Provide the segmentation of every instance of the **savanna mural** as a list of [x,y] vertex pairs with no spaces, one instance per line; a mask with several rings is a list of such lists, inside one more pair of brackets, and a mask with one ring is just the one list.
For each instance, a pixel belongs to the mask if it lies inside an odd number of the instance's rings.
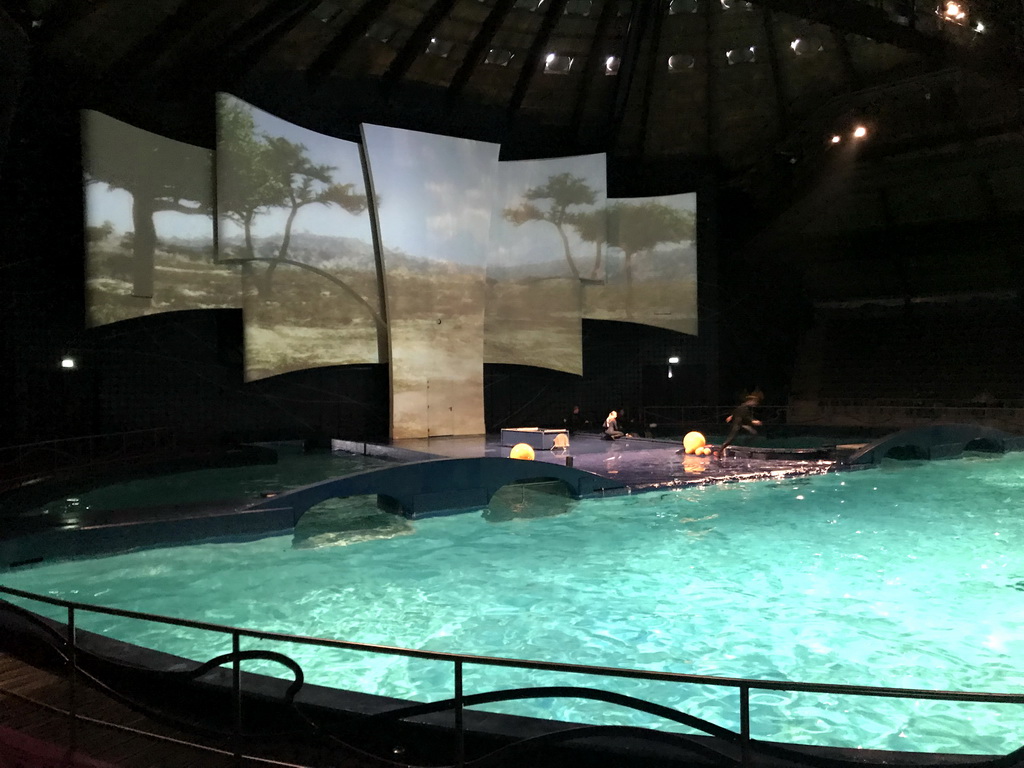
[[247,381],[319,366],[389,362],[391,377],[393,438],[483,433],[483,361],[539,366],[578,374],[582,372],[581,318],[627,321],[697,334],[696,194],[624,199],[607,198],[603,155],[499,163],[497,145],[364,124],[361,145],[316,133],[275,117],[227,94],[218,96],[216,153],[171,140],[93,112],[83,112],[88,324],[98,325],[171,310],[242,307]]
[[498,193],[491,228],[491,246],[487,264],[486,361],[531,365],[582,374],[581,322],[583,282],[593,279],[593,266],[584,255],[593,253],[583,235],[604,241],[605,161],[603,154],[558,159],[501,163],[498,170]]
[[374,193],[383,257],[390,335],[392,434],[394,438],[483,433],[484,272],[488,252],[494,176],[498,158],[497,145],[364,124],[363,135]]
[[242,266],[247,380],[254,380],[304,368],[357,363],[373,363],[386,360],[387,329],[381,296],[359,145],[308,131],[261,111],[229,95],[220,94],[218,104],[217,176],[220,260]]
[[86,232],[85,274],[87,325],[96,326],[161,312],[241,306],[241,288],[238,269],[217,262],[214,246],[213,191],[213,152],[163,137],[93,111],[82,112]]

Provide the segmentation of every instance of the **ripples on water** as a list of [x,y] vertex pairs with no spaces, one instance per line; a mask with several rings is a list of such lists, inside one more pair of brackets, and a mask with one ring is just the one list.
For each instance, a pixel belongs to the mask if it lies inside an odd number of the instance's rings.
[[[743,483],[579,502],[543,490],[506,489],[486,511],[410,523],[377,511],[370,499],[328,502],[308,514],[294,535],[241,544],[206,544],[39,567],[2,575],[4,584],[86,602],[297,634],[446,651],[757,679],[1005,692],[1024,691],[1024,514],[1024,454],[929,463],[891,463],[879,469],[778,482]],[[900,701],[755,691],[751,701],[755,738],[902,750],[1003,753],[1019,746],[1022,707]],[[452,694],[450,665],[289,646],[276,648],[300,660],[311,682],[424,701]],[[662,703],[737,729],[738,696],[731,689],[523,672],[468,667],[466,692],[537,684],[595,685]],[[205,634],[84,616],[80,625],[178,655],[206,658],[226,648]],[[667,726],[646,716],[588,701],[548,701],[501,704],[501,711],[571,720]],[[247,665],[246,669],[276,674],[280,669]]]

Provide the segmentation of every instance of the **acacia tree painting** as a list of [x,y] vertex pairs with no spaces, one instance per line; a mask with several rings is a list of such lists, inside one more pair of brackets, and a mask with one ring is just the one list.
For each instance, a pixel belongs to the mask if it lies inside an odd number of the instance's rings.
[[360,183],[345,183],[342,174],[350,171],[361,180],[359,150],[354,144],[308,131],[259,110],[225,93],[219,97],[218,130],[218,206],[223,226],[219,245],[223,256],[245,261],[244,311],[246,334],[246,376],[250,380],[315,366],[380,361],[387,357],[387,326],[379,290],[379,266],[374,256],[367,211],[368,201]]
[[132,218],[134,234],[130,239],[134,269],[132,295],[152,298],[154,283],[154,257],[157,245],[157,235],[154,219],[155,213],[171,211],[191,215],[212,216],[212,186],[208,151],[148,133],[127,124],[89,112],[85,174],[86,184],[105,183],[112,189],[125,190],[132,198]]
[[[589,280],[594,282],[600,281],[603,264],[603,249],[607,242],[607,233],[608,211],[604,208],[583,212],[575,212],[567,214],[566,220],[575,230],[582,241],[595,244],[595,257]],[[588,279],[583,279],[585,283]]]
[[306,147],[282,137],[257,132],[252,112],[244,105],[232,99],[223,99],[218,151],[224,153],[224,166],[232,171],[221,183],[220,207],[224,216],[242,227],[245,240],[245,257],[250,260],[259,260],[255,253],[252,236],[252,226],[257,217],[276,208],[288,209],[287,217],[276,255],[270,262],[256,286],[261,298],[270,298],[273,292],[273,275],[278,265],[288,261],[294,221],[301,208],[313,204],[334,205],[355,216],[366,211],[367,196],[356,192],[354,183],[338,184],[333,179],[334,166],[314,163],[308,156]]
[[335,184],[331,173],[337,169],[331,166],[313,163],[306,155],[305,146],[291,142],[281,137],[264,136],[268,149],[266,155],[270,170],[280,189],[284,190],[284,206],[289,210],[281,242],[276,256],[268,266],[259,285],[261,297],[270,297],[272,293],[272,277],[277,266],[287,260],[293,224],[300,209],[310,204],[336,205],[350,214],[358,215],[367,209],[367,196],[354,193],[354,184]]
[[624,251],[624,267],[627,290],[627,309],[631,312],[633,304],[633,258],[639,254],[650,253],[660,244],[693,241],[695,234],[695,216],[692,211],[676,209],[658,202],[649,201],[641,204],[616,203],[609,207],[609,216],[617,218],[618,245]]
[[[588,185],[584,179],[567,172],[552,176],[542,185],[527,189],[523,196],[523,202],[517,207],[505,209],[503,213],[506,220],[517,226],[534,221],[548,222],[555,227],[561,240],[565,259],[573,278],[579,280],[580,274],[572,255],[565,227],[572,224],[571,218],[575,213],[569,209],[575,206],[589,206],[596,202],[597,192]],[[546,205],[538,205],[542,201],[546,201]]]
[[218,178],[218,204],[221,214],[242,228],[244,239],[244,258],[252,260],[256,256],[252,238],[252,225],[257,216],[285,203],[286,193],[279,175],[274,174],[269,159],[269,146],[257,134],[252,112],[235,99],[221,98],[218,114],[218,168],[231,170]]

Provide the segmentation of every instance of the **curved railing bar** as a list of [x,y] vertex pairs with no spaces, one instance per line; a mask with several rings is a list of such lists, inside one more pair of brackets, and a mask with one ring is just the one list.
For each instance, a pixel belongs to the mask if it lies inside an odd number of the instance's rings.
[[[861,695],[874,697],[1000,703],[1024,703],[1024,693],[1018,694],[891,688],[728,678],[667,672],[655,672],[539,661],[468,655],[325,639],[246,629],[74,602],[0,586],[0,594],[7,594],[55,606],[252,638],[451,662],[495,666],[708,685],[746,689],[828,693],[839,695]],[[861,762],[811,756],[783,745],[747,739],[741,745],[769,750],[814,765],[850,766]],[[1005,755],[983,760],[970,760],[963,763],[986,768],[1001,768],[1024,758],[1024,746]],[[915,768],[927,768],[954,765],[949,760],[932,763],[915,763]],[[34,613],[0,600],[0,607],[7,606],[38,620]],[[309,724],[324,735],[321,728],[302,713],[292,701],[292,708]],[[43,622],[41,626],[66,646],[68,641]],[[122,700],[121,696],[100,681],[95,682],[115,699]],[[361,750],[327,734],[332,740],[357,752]],[[462,702],[490,695],[485,693],[463,697]],[[369,753],[361,753],[379,760],[388,760]],[[134,708],[133,702],[124,699],[125,705]],[[642,729],[646,733],[659,733]]]
[[648,671],[544,661],[539,661],[434,651],[312,637],[236,627],[69,601],[7,587],[0,586],[0,592],[59,607],[171,625],[276,642],[304,644],[335,649],[353,650],[448,662],[463,662],[476,665],[506,667],[674,682],[763,690],[840,694],[890,698],[1024,704],[1024,693],[967,692],[870,686],[736,678],[671,672]]
[[295,677],[284,693],[283,698],[286,703],[292,704],[295,697],[304,684],[304,673],[300,665],[288,656],[279,652],[258,650],[249,650],[223,654],[212,658],[193,670],[179,671],[158,671],[157,675],[165,675],[169,677],[183,677],[187,679],[197,679],[210,671],[227,663],[232,663],[236,661],[259,660],[276,662],[292,671]]
[[[162,724],[177,728],[183,731],[215,738],[236,738],[257,735],[263,738],[278,738],[313,733],[347,750],[365,760],[375,760],[392,768],[412,768],[408,764],[392,760],[362,749],[333,735],[305,713],[293,699],[304,682],[304,676],[300,665],[285,655],[271,651],[249,651],[219,655],[193,670],[173,671],[145,670],[159,676],[195,679],[223,664],[237,659],[278,661],[296,673],[296,678],[285,692],[284,700],[306,729],[281,730],[254,734],[215,728],[186,720],[139,702],[117,690],[76,664],[76,672],[97,690],[131,710]],[[103,657],[81,649],[31,611],[1,600],[0,609],[15,613],[50,636],[61,647],[52,647],[67,667],[71,667],[71,655],[64,650],[74,648],[77,654],[94,659]],[[139,669],[135,665],[119,662],[124,666]]]
[[[76,666],[77,674],[84,678],[99,691],[135,712],[167,725],[217,738],[258,735],[269,736],[287,736],[287,731],[256,734],[239,734],[233,731],[202,725],[141,703],[122,693],[80,666]],[[263,660],[276,661],[297,672],[297,677],[285,692],[285,701],[294,708],[294,697],[304,683],[301,667],[293,660],[279,652],[250,650],[237,653],[223,654],[204,663],[195,669],[178,671],[149,670],[119,661],[122,666],[149,672],[157,677],[187,679],[195,679],[207,673],[216,667],[235,660]],[[62,659],[66,667],[71,667],[70,649],[74,648],[77,655],[103,660],[101,656],[81,649],[77,644],[73,644],[29,611],[0,600],[0,610],[11,611],[40,628],[59,642],[61,647],[52,646],[52,650]]]
[[[467,706],[537,698],[579,698],[595,700],[618,705],[660,717],[693,728],[731,743],[740,743],[740,734],[711,722],[665,706],[616,692],[573,686],[539,686],[486,692],[462,696],[462,706]],[[434,702],[413,705],[372,715],[366,720],[385,719],[402,719],[449,710],[458,705],[458,699],[447,699]]]

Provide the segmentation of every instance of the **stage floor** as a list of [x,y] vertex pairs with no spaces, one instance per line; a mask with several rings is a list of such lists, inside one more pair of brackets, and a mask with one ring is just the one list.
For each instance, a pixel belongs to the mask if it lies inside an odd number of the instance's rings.
[[[612,442],[592,433],[572,435],[569,449],[535,450],[535,461],[564,464],[571,458],[573,467],[622,482],[630,492],[637,492],[713,483],[793,477],[825,473],[836,465],[835,461],[825,460],[760,459],[729,457],[720,460],[683,454],[681,443],[674,441],[626,437]],[[394,441],[393,446],[428,457],[465,458],[489,456],[508,458],[510,447],[501,445],[499,435],[413,439]]]

